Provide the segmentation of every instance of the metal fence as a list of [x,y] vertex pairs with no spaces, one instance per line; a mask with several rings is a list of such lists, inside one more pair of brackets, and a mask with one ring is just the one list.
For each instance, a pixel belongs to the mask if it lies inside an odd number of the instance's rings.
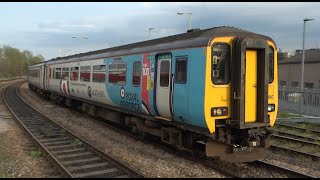
[[302,114],[306,115],[315,116],[320,116],[320,92],[319,90],[311,89],[306,89],[301,93],[300,89],[298,88],[284,87],[286,86],[282,87],[279,86],[279,111],[283,111],[295,113],[300,113],[300,103],[301,99],[303,101],[302,110]]

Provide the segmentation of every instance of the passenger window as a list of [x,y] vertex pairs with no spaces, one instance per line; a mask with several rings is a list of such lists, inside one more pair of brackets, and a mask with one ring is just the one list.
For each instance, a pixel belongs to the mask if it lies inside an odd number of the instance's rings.
[[79,67],[71,67],[70,80],[74,81],[78,81],[79,79]]
[[62,71],[62,79],[65,80],[69,80],[69,68],[63,68]]
[[160,68],[160,86],[163,87],[168,87],[169,85],[169,78],[170,62],[168,61],[161,61]]
[[55,75],[55,79],[61,79],[61,68],[56,68],[55,71],[56,69]]
[[105,83],[103,82],[105,82],[106,70],[106,65],[97,65],[93,66],[93,82]]
[[134,62],[133,67],[133,80],[132,82],[134,86],[140,86],[141,72],[141,62]]
[[177,58],[176,61],[176,83],[183,84],[185,84],[187,80],[187,58]]
[[269,46],[269,84],[273,82],[274,78],[274,50],[272,46]]
[[91,66],[81,66],[80,69],[80,81],[90,82],[91,76]]
[[212,46],[212,57],[211,61],[212,69],[212,82],[215,84],[219,84],[219,85],[223,84],[227,84],[229,82],[230,62],[230,48],[228,44],[226,43],[217,43]]
[[126,64],[124,63],[112,63],[114,64],[109,64],[109,83],[120,85],[125,85],[126,83]]

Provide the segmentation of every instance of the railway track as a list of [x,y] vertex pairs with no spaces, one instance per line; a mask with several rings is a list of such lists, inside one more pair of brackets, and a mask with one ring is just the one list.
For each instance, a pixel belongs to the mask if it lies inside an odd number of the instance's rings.
[[314,161],[319,161],[320,159],[320,157],[319,156],[312,153],[306,152],[301,151],[296,149],[291,148],[281,145],[277,145],[273,144],[270,146],[270,150],[275,151],[284,151],[291,154],[292,155],[294,154],[307,157],[312,159]]
[[117,160],[107,155],[84,140],[78,137],[58,124],[52,121],[36,110],[29,104],[23,100],[17,92],[17,87],[22,83],[17,83],[6,88],[3,92],[3,98],[10,111],[12,112],[16,119],[38,145],[53,161],[63,175],[67,177],[78,178],[93,177],[122,178],[142,178],[143,175]]
[[[319,153],[320,146],[319,141],[320,141],[319,136],[320,131],[313,129],[300,127],[296,125],[293,125],[285,123],[279,123],[279,122],[275,124],[280,127],[285,127],[285,130],[281,129],[281,130],[276,128],[271,130],[273,133],[272,138],[273,142],[271,146],[272,151],[273,150],[279,150],[310,158],[315,161],[319,161],[320,158]],[[298,131],[294,133],[289,130],[296,130]]]
[[293,133],[285,131],[276,130],[272,130],[273,134],[274,137],[278,137],[281,138],[280,136],[284,137],[284,138],[288,137],[289,138],[293,138],[293,140],[295,140],[299,142],[300,140],[302,144],[303,143],[309,143],[315,145],[320,145],[318,142],[317,144],[318,140],[320,143],[320,139],[316,137],[314,137],[302,135],[300,134],[299,136],[297,133]]
[[282,122],[276,122],[275,125],[286,127],[295,129],[300,130],[307,132],[310,132],[320,134],[320,130],[313,129],[300,127],[299,126],[286,123]]
[[281,173],[285,172],[288,177],[289,178],[318,178],[310,175],[300,173],[287,168],[276,165],[262,160],[256,160],[258,161],[254,161],[255,165],[261,165],[269,168],[270,169],[271,169],[280,173]]
[[[131,137],[144,142],[148,144],[151,144],[155,146],[165,150],[171,153],[190,160],[202,163],[203,164],[208,167],[212,168],[216,170],[220,173],[227,177],[235,178],[239,178],[248,177],[248,176],[241,174],[238,173],[238,171],[223,167],[222,168],[220,164],[216,164],[209,161],[206,161],[201,158],[196,158],[192,156],[189,155],[191,154],[180,153],[173,148],[168,147],[166,144],[161,143],[152,141],[152,140],[141,138],[141,136],[138,136],[127,131],[126,131],[119,126],[112,123],[107,123],[103,120],[101,118],[97,118],[99,123],[102,125],[115,130]],[[315,177],[304,174],[285,168],[266,162],[260,160],[247,164],[251,164],[253,166],[262,166],[268,169],[273,169],[271,170],[281,174],[285,174],[289,177],[302,178],[313,178]]]
[[[188,159],[192,161],[199,162],[208,167],[212,168],[227,177],[232,178],[241,178],[245,177],[243,175],[236,172],[231,171],[230,169],[221,167],[219,164],[216,164],[209,161],[211,160],[203,160],[207,158],[205,157],[201,157],[201,158],[190,156],[190,154],[184,153],[179,152],[163,143],[155,142],[151,140],[142,138],[123,129],[117,125],[116,125],[112,123],[108,123],[104,121],[99,118],[97,118],[99,123],[104,126],[108,126],[107,127],[131,137],[144,142],[165,150],[171,153],[184,158]],[[312,176],[297,172],[284,167],[278,166],[262,160],[258,160],[253,162],[247,163],[256,166],[263,166],[274,171],[282,174],[284,173],[290,178],[318,178]],[[253,178],[255,177],[250,177]]]

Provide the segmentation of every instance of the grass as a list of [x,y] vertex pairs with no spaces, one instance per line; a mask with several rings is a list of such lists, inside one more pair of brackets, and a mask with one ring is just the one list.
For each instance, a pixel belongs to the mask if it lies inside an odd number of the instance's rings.
[[293,114],[286,112],[278,112],[277,118],[283,118],[298,117],[304,117],[302,115],[298,114]]
[[42,152],[38,150],[32,150],[31,152],[31,156],[34,157],[41,157],[42,156]]
[[79,139],[75,139],[73,143],[77,145],[78,146],[82,146],[83,144]]
[[0,178],[13,178],[15,177],[5,174],[0,174]]
[[61,129],[60,131],[61,133],[65,133],[67,131],[65,129]]

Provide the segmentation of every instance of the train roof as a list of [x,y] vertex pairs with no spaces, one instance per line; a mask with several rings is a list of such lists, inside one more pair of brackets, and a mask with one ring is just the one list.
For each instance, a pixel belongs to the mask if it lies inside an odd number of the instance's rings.
[[28,66],[28,68],[34,68],[42,66],[46,63],[45,62],[42,62]]
[[192,47],[198,47],[207,46],[211,39],[215,37],[226,36],[249,37],[256,38],[260,38],[268,40],[273,41],[270,37],[247,31],[232,27],[224,26],[220,26],[202,30],[198,29],[194,29],[185,33],[174,35],[156,39],[139,42],[120,46],[82,53],[63,57],[58,57],[45,62],[52,64],[56,63],[78,61],[111,57],[115,57],[125,55],[142,53],[147,52],[163,51],[173,49],[185,48]]

